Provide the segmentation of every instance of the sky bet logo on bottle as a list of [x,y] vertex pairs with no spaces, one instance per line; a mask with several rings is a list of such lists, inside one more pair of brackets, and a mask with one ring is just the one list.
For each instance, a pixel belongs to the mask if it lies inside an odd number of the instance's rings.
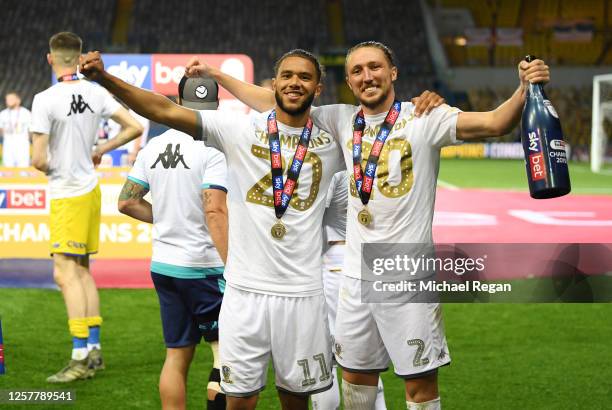
[[540,142],[537,136],[536,132],[529,132],[528,136],[529,138],[529,163],[531,175],[534,181],[546,179],[546,170],[544,162],[544,156],[541,150]]
[[0,189],[0,209],[46,209],[46,191],[43,189]]

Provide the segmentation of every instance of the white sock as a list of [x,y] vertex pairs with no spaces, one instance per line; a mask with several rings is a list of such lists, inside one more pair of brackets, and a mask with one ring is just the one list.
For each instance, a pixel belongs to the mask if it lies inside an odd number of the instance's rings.
[[340,408],[340,393],[337,381],[336,374],[336,365],[332,369],[333,385],[329,390],[319,393],[311,395],[312,407],[313,410],[336,410]]
[[342,385],[342,390],[344,398],[345,410],[370,410],[374,409],[378,388],[377,386],[356,385],[349,383],[344,379]]
[[96,343],[92,344],[91,343],[87,343],[87,350],[88,352],[94,349],[94,348],[100,350],[101,350],[101,345],[100,343]]
[[87,358],[88,352],[87,348],[85,347],[81,347],[79,348],[73,348],[71,358],[74,360],[83,360]]
[[418,403],[406,401],[408,402],[406,402],[408,410],[441,410],[441,408],[440,397],[436,397],[438,398],[425,402]]
[[375,410],[385,410],[387,409],[385,401],[384,392],[384,388],[383,383],[381,378],[379,377],[377,389],[377,394],[375,404]]

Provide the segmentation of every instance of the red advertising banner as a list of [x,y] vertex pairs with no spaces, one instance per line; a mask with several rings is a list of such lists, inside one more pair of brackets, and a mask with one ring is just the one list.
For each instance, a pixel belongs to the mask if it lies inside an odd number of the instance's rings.
[[[152,89],[155,91],[165,95],[176,95],[179,82],[184,73],[186,64],[192,57],[197,56],[200,60],[205,62],[211,66],[218,68],[224,72],[249,83],[253,83],[254,73],[252,59],[246,55],[240,54],[151,54],[152,74]],[[228,91],[220,87],[219,96],[221,109],[225,105],[240,104]]]

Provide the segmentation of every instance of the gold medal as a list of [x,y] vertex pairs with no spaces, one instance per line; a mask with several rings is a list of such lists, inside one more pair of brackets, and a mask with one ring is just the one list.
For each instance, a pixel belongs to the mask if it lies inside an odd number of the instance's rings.
[[273,238],[280,240],[283,238],[286,233],[286,228],[283,223],[279,220],[272,226],[271,230],[271,234]]
[[366,207],[358,213],[358,220],[362,225],[367,226],[371,224],[372,220],[372,216]]

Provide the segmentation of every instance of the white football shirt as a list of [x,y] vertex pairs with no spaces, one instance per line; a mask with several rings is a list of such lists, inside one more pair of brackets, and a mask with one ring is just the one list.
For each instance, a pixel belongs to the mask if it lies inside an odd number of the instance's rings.
[[51,199],[71,197],[82,195],[93,190],[98,182],[91,157],[98,127],[102,118],[108,118],[118,110],[120,106],[104,88],[84,80],[70,82],[60,82],[35,95],[32,108],[32,123],[29,131],[49,135],[49,182]]
[[[360,107],[348,105],[332,105],[314,108],[312,112],[313,121],[322,128],[328,130],[339,139],[350,176],[350,191],[347,218],[347,246],[344,269],[346,276],[361,278],[361,247],[363,243],[432,243],[432,224],[441,147],[456,143],[456,121],[460,111],[447,105],[440,106],[427,115],[418,118],[413,115],[414,105],[403,101],[401,112],[392,131],[388,136],[380,156],[368,208],[373,217],[373,222],[367,227],[358,222],[357,215],[364,207],[356,191],[352,169],[352,144],[353,122]],[[365,165],[377,132],[388,113],[365,117],[366,123],[362,144],[362,169]]]
[[[277,295],[306,296],[321,293],[321,260],[322,222],[327,191],[333,175],[344,167],[339,148],[333,137],[315,126],[312,131],[311,142],[290,204],[282,219],[287,231],[283,239],[274,239],[271,235],[271,228],[277,221],[273,205],[270,157],[266,123],[269,112],[245,114],[209,111],[200,111],[204,136],[208,136],[207,143],[225,153],[228,165],[229,253],[224,276],[229,284],[244,290]],[[303,129],[290,127],[278,122],[284,167],[291,162]]]
[[197,141],[190,136],[177,130],[171,129],[154,138],[138,153],[136,161],[127,178],[149,189],[151,194],[154,224],[153,229],[153,248],[151,268],[153,272],[181,278],[193,278],[202,277],[211,272],[209,268],[223,267],[223,263],[210,236],[204,213],[202,194],[202,189],[220,189],[227,192],[226,162],[222,153]]
[[13,109],[6,108],[0,112],[0,127],[3,131],[4,137],[4,142],[15,140],[29,143],[29,133],[28,133],[31,120],[31,112],[24,107],[21,106]]
[[334,175],[327,194],[326,207],[324,218],[324,242],[345,240],[346,236],[346,218],[348,198],[348,175],[346,171],[341,171]]

